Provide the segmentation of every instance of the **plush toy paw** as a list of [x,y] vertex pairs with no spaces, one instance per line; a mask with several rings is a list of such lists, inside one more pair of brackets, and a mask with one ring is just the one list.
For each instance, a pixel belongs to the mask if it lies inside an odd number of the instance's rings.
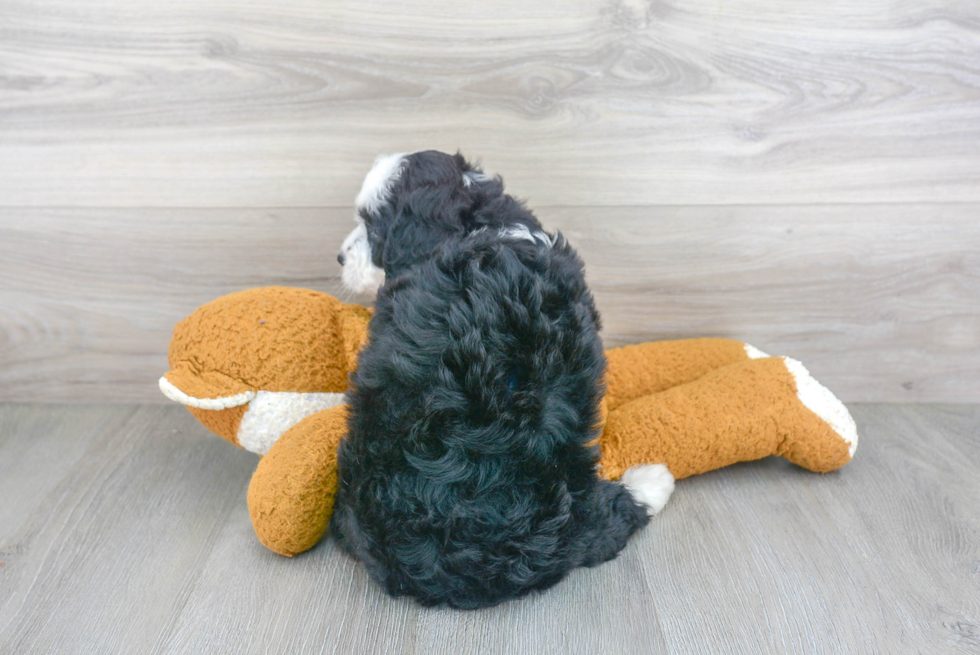
[[786,356],[784,362],[787,368],[793,376],[799,399],[805,406],[820,418],[838,435],[848,444],[849,455],[853,458],[858,444],[858,436],[856,424],[849,412],[844,405],[834,394],[812,377],[802,363]]
[[[855,422],[843,403],[831,392],[812,377],[802,363],[792,358],[783,357],[783,363],[793,378],[797,399],[821,422],[812,429],[807,425],[803,435],[790,435],[781,446],[778,454],[802,467],[819,472],[828,472],[836,469],[854,457],[858,443],[858,436]],[[841,442],[846,445],[847,454],[845,460]]]
[[826,472],[840,468],[851,459],[857,444],[856,427],[844,405],[812,378],[797,361],[779,357],[749,359],[712,370],[694,381],[630,401],[609,412],[600,442],[602,450],[601,471],[604,477],[615,480],[636,464],[657,462],[665,464],[677,480],[738,462],[754,460],[771,455],[779,455],[811,471]]
[[282,555],[291,556],[309,549],[321,539],[329,523],[337,490],[337,449],[347,429],[347,406],[339,406],[309,416],[287,430],[260,461],[250,483],[247,500],[253,527],[259,539],[265,546]]

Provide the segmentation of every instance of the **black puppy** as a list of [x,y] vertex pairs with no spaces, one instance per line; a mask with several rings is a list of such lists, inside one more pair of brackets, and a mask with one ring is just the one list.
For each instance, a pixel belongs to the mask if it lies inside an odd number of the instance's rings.
[[664,466],[636,467],[618,484],[598,478],[597,423],[605,361],[598,333],[599,317],[585,282],[582,262],[560,233],[550,237],[524,205],[504,193],[502,179],[488,176],[457,156],[428,151],[378,158],[358,197],[358,225],[339,253],[345,283],[356,292],[380,287],[366,345],[351,381],[349,433],[339,449],[340,484],[331,531],[391,595],[412,595],[424,604],[477,609],[553,585],[576,566],[592,566],[615,557],[635,531],[666,503],[674,482]]

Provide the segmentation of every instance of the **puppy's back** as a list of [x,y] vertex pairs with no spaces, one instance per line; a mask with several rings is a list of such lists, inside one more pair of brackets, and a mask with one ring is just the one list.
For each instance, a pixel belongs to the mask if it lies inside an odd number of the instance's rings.
[[606,501],[596,475],[595,429],[604,363],[597,314],[576,253],[560,238],[554,243],[510,239],[485,231],[445,245],[432,259],[388,282],[379,295],[366,346],[352,381],[350,431],[339,452],[341,484],[333,531],[393,595],[415,595],[422,603],[474,607],[493,604],[554,583],[573,567],[589,562],[589,539],[596,540],[594,516]]

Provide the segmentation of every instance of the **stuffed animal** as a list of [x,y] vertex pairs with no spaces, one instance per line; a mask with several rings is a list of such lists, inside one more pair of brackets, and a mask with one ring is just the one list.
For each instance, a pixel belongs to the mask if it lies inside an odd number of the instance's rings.
[[[337,448],[346,431],[346,407],[342,400],[358,351],[366,341],[370,310],[312,290],[268,286],[234,293],[202,306],[176,326],[169,350],[170,371],[159,380],[164,395],[186,406],[203,425],[220,436],[262,456],[248,488],[248,506],[256,534],[264,546],[289,557],[315,546],[328,527],[337,486]],[[707,338],[646,343],[607,350],[606,392],[601,406],[600,475],[630,485],[630,468],[642,465],[660,465],[651,471],[665,477],[668,497],[673,480],[776,454],[808,470],[829,473],[852,459],[858,440],[855,424],[843,404],[793,359],[771,356],[735,340]]]

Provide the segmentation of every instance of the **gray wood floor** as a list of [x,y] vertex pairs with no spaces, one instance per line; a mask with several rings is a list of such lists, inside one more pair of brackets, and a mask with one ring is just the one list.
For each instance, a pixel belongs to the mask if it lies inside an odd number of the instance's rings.
[[855,460],[839,472],[824,476],[809,474],[775,458],[744,464],[680,482],[670,505],[611,563],[575,573],[549,592],[480,612],[433,610],[384,596],[359,567],[328,542],[295,559],[281,558],[262,548],[252,534],[244,495],[256,459],[205,432],[182,408],[165,406],[0,406],[0,653],[499,653],[503,654],[582,653],[980,653],[980,407],[964,405],[853,405],[862,440]]

